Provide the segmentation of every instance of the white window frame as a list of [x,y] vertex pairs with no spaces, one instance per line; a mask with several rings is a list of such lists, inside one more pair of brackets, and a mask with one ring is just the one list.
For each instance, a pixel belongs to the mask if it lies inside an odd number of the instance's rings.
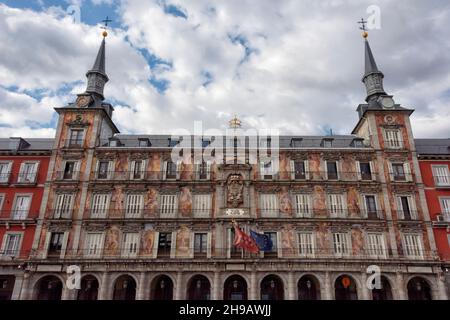
[[[40,161],[23,161],[20,166],[18,178],[17,182],[26,184],[27,183],[34,183],[36,182],[39,168]],[[33,167],[32,170],[25,173],[25,166],[30,164],[34,166]]]
[[[360,164],[361,164],[361,162],[365,163],[368,162],[369,164],[370,172],[371,176],[371,180],[374,181],[376,180],[376,176],[374,172],[374,166],[373,161],[356,161],[356,168],[357,178],[360,182],[362,180],[362,176]],[[370,181],[368,180],[363,180],[366,181]]]
[[350,256],[352,253],[352,245],[351,234],[348,232],[334,232],[332,235],[332,242],[334,255],[337,257]]
[[[104,240],[105,236],[104,232],[88,232],[85,234],[84,255],[85,257],[92,258],[99,258],[102,256],[104,247]],[[90,239],[92,241],[91,237],[95,237],[94,236],[98,237],[98,239],[94,239],[96,243],[90,243]]]
[[[404,254],[407,258],[414,259],[418,259],[420,260],[424,258],[424,249],[423,243],[422,234],[418,233],[403,233],[402,240],[403,242]],[[415,248],[412,246],[416,246]]]
[[53,218],[57,219],[64,218],[62,219],[67,219],[71,217],[71,214],[73,209],[75,194],[73,193],[58,193],[60,194],[56,194],[56,196],[54,208]]
[[[298,232],[297,234],[298,248],[298,253],[300,257],[304,257],[313,258],[315,255],[316,248],[315,233],[311,231],[312,232]],[[305,240],[307,241],[302,241]]]
[[331,194],[327,194],[327,207],[329,212],[329,216],[332,218],[346,218],[347,216],[347,198],[346,194],[342,194],[330,193]]
[[365,194],[367,193],[361,195],[361,203],[360,207],[362,212],[362,216],[365,218],[368,218],[368,213],[367,202],[366,198],[369,196],[373,196],[375,200],[375,203],[377,218],[380,219],[382,218],[381,207],[380,200],[378,196],[378,194],[369,193]]
[[261,193],[260,196],[260,207],[261,217],[278,217],[279,215],[279,204],[278,197],[276,193]]
[[193,197],[194,217],[201,218],[207,218],[211,216],[212,204],[212,194],[194,194]]
[[126,218],[138,218],[142,217],[143,210],[144,206],[144,195],[142,194],[130,193],[126,196],[125,217]]
[[3,166],[4,170],[0,170],[0,184],[4,184],[8,183],[10,178],[11,170],[13,163],[13,161],[0,161],[0,166]]
[[192,257],[195,257],[196,252],[195,251],[196,247],[196,243],[195,239],[197,234],[205,234],[206,236],[206,244],[205,251],[204,253],[206,257],[208,257],[208,253],[210,249],[210,245],[209,243],[210,237],[210,233],[207,231],[197,231],[192,233]]
[[[292,160],[290,161],[291,173],[291,180],[301,180],[299,181],[305,180],[309,180],[310,178],[309,165],[309,161],[307,160]],[[305,174],[305,179],[296,179],[295,162],[303,162]]]
[[298,193],[299,194],[295,194],[295,204],[296,214],[298,217],[305,218],[311,218],[313,214],[312,199],[312,195],[310,194]]
[[0,193],[0,212],[2,212],[4,201],[6,197],[6,194],[4,193]]
[[441,196],[440,198],[439,196],[439,201],[441,209],[441,213],[445,221],[449,221],[450,223],[450,196]]
[[[160,197],[160,203],[159,210],[161,219],[162,218],[174,218],[177,216],[178,206],[178,195],[176,194],[161,194]],[[167,201],[171,202],[167,204]]]
[[[0,252],[2,257],[2,258],[6,259],[14,257],[15,258],[19,256],[20,256],[24,234],[23,232],[14,232],[16,231],[11,232],[7,231],[3,236],[1,248]],[[7,248],[8,238],[11,236],[18,236],[19,238],[16,244],[15,248],[11,249],[13,250],[12,254],[8,252],[7,253]]]
[[[80,164],[80,160],[72,160],[68,159],[63,162],[63,166],[62,167],[63,169],[61,173],[61,180],[77,180],[79,177]],[[69,179],[65,179],[64,177],[66,165],[69,162],[74,162],[74,165],[72,177]]]
[[[412,176],[411,168],[409,162],[410,161],[400,162],[396,162],[398,161],[392,162],[393,161],[388,161],[388,165],[390,180],[393,182],[408,182],[413,181]],[[395,164],[402,164],[405,177],[405,179],[403,180],[396,180],[394,175],[393,166]]]
[[[111,180],[114,174],[115,170],[115,161],[113,160],[108,160],[98,159],[96,165],[96,170],[95,179],[98,180]],[[108,162],[107,173],[106,178],[99,178],[99,176],[100,162]]]
[[404,213],[401,201],[401,197],[407,197],[407,199],[409,207],[410,212],[411,220],[417,220],[418,218],[417,206],[416,205],[415,195],[411,194],[395,194],[396,199],[397,213],[398,217],[396,217],[400,220],[405,220]]
[[[31,206],[33,198],[33,194],[26,193],[19,193],[15,194],[13,203],[12,207],[11,218],[14,220],[22,220],[27,219]],[[28,205],[26,209],[21,209],[19,213],[16,213],[20,210],[16,208],[19,200],[19,198],[23,198],[21,197],[28,198],[29,200]]]
[[139,252],[140,238],[140,233],[138,232],[124,232],[122,235],[122,241],[121,256],[125,258],[136,258]]
[[[135,159],[137,160],[132,160],[130,163],[130,180],[143,180],[145,176],[146,171],[147,161],[144,159]],[[135,170],[136,162],[141,162],[141,167],[139,171],[139,177],[135,177]]]
[[199,164],[195,164],[195,179],[198,180],[210,180],[211,176],[211,162],[209,161],[205,161],[206,167],[206,178],[201,178],[200,172],[201,172],[200,168],[203,163]]
[[69,147],[71,146],[71,141],[72,131],[81,131],[81,136],[80,141],[81,139],[80,147],[82,148],[84,145],[84,143],[86,131],[85,129],[76,127],[71,127],[73,128],[69,128],[68,133],[67,139],[67,143],[66,146]]
[[436,186],[450,186],[450,177],[449,166],[446,164],[434,164],[430,166],[432,167],[432,169],[433,179]]
[[110,204],[111,194],[107,193],[93,193],[92,196],[90,211],[90,218],[99,219],[106,218],[109,208]]
[[368,255],[369,257],[378,259],[379,258],[386,259],[387,257],[387,253],[386,238],[383,232],[368,232],[366,235],[366,246],[368,251]]
[[329,180],[328,175],[328,162],[335,162],[336,164],[337,179],[330,180],[333,181],[337,181],[341,180],[341,161],[339,160],[334,160],[330,161],[326,160],[324,162],[325,167],[324,168],[324,172],[325,180]]
[[403,140],[402,133],[401,129],[384,129],[384,136],[385,148],[388,149],[402,149],[403,147]]

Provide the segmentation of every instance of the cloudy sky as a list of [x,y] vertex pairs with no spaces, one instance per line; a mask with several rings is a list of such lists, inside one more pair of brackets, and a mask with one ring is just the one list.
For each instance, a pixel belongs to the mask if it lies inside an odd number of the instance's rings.
[[365,90],[361,79],[363,72],[363,43],[356,20],[373,17],[373,4],[380,9],[379,29],[371,30],[369,38],[378,66],[385,73],[385,89],[403,106],[415,109],[412,119],[415,137],[450,137],[450,37],[447,31],[450,19],[450,2],[446,0],[415,1],[411,0],[382,1],[340,0],[288,0],[284,1],[262,0],[58,0],[0,0],[0,136],[53,137],[55,130],[56,114],[52,108],[64,106],[85,89],[85,73],[92,65],[101,40],[99,22],[107,15],[114,20],[107,41],[107,72],[110,79],[105,90],[105,96],[115,107],[114,120],[122,133],[166,133],[179,128],[192,129],[194,120],[202,120],[204,128],[224,128],[234,113],[243,120],[246,127],[277,128],[283,133],[304,135],[327,134],[331,128],[335,134],[349,134],[357,120],[356,106],[364,102]]

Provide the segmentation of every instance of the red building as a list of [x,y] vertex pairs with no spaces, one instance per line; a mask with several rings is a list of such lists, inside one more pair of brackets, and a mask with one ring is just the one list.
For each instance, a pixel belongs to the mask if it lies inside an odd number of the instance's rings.
[[443,263],[443,270],[446,277],[447,287],[448,291],[450,287],[450,139],[416,139],[415,141],[424,188],[427,203],[431,221],[432,221],[437,250]]
[[52,146],[54,139],[42,139],[2,138],[0,142],[0,257],[1,261],[0,268],[0,300],[16,299],[22,286],[23,274],[22,269],[31,252],[37,221],[42,200]]

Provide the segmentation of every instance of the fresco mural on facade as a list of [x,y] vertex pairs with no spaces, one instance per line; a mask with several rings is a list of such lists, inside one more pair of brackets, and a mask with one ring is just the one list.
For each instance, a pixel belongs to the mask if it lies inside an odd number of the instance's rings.
[[293,207],[291,198],[288,187],[282,187],[280,192],[279,193],[280,212],[286,215],[292,216],[293,212]]
[[158,193],[156,189],[152,187],[148,189],[148,191],[145,196],[144,212],[144,216],[147,217],[154,217],[157,215],[158,209]]
[[155,237],[155,232],[152,230],[145,230],[142,235],[141,239],[140,254],[143,256],[153,256]]
[[281,236],[281,244],[282,256],[285,257],[291,257],[296,256],[297,252],[296,246],[295,233],[291,225],[284,225],[282,229],[280,234]]
[[192,195],[189,187],[184,187],[182,188],[181,189],[181,193],[179,201],[179,210],[182,216],[184,217],[188,217],[192,215]]
[[118,227],[116,226],[112,226],[111,228],[107,230],[105,238],[105,255],[110,256],[114,256],[119,254],[120,250],[120,231]]
[[190,229],[186,226],[181,226],[179,230],[177,231],[176,236],[176,256],[179,257],[189,257],[190,253],[190,242],[191,234]]

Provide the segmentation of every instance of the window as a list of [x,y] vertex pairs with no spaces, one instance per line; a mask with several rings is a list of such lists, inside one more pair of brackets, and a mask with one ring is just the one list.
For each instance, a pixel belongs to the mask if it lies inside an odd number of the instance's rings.
[[365,145],[363,145],[363,140],[359,139],[354,139],[353,142],[353,147],[357,148],[361,148]]
[[211,212],[211,195],[209,194],[197,194],[193,196],[194,210],[194,216],[197,217],[209,217]]
[[54,218],[58,219],[59,218],[66,218],[66,219],[71,217],[71,215],[73,207],[73,203],[74,195],[72,194],[58,194],[56,200],[56,202],[54,212]]
[[0,214],[1,216],[1,211],[3,207],[3,203],[5,198],[5,195],[4,194],[0,194]]
[[50,242],[48,250],[48,255],[51,256],[59,256],[61,253],[63,242],[64,237],[64,233],[60,232],[56,232],[51,234]]
[[139,147],[146,147],[150,146],[149,140],[147,139],[139,139]]
[[373,178],[372,173],[373,175],[372,164],[371,162],[359,162],[358,160],[357,164],[357,168],[358,176],[359,180],[372,180]]
[[208,162],[203,161],[201,164],[197,165],[197,176],[199,180],[205,180],[210,179],[210,163]]
[[177,196],[175,195],[161,195],[160,213],[161,217],[174,217],[176,216],[177,204]]
[[194,256],[206,256],[207,252],[207,233],[195,233],[194,236]]
[[351,251],[351,239],[349,234],[347,233],[333,233],[333,243],[334,251],[335,255],[350,255]]
[[386,258],[387,254],[387,252],[384,239],[384,235],[381,233],[370,233],[367,235],[368,249],[368,255],[375,258]]
[[364,203],[366,214],[369,219],[376,219],[378,218],[377,209],[377,205],[375,195],[365,195],[364,198],[365,202]]
[[166,161],[168,162],[164,162],[165,167],[164,170],[164,175],[163,179],[177,179],[178,176],[177,175],[179,165],[175,163],[172,161]]
[[302,141],[302,139],[300,138],[292,138],[291,141],[290,146],[294,148],[296,148],[301,147]]
[[330,215],[330,217],[335,218],[337,217],[342,218],[347,216],[346,210],[345,203],[344,195],[340,194],[329,194],[328,197],[328,208]]
[[68,180],[76,179],[75,178],[78,172],[78,162],[76,161],[66,161],[65,163],[63,175],[63,179]]
[[169,139],[169,147],[174,147],[180,143],[180,140],[178,139]]
[[423,256],[423,249],[422,245],[421,236],[420,234],[404,234],[404,252],[407,257],[412,258],[422,258]]
[[91,208],[90,215],[91,213],[91,218],[106,218],[108,209],[109,207],[110,195],[108,194],[94,194],[92,200]]
[[128,218],[137,218],[141,216],[142,215],[143,205],[143,195],[141,194],[129,194],[127,195],[126,204],[126,208],[125,217]]
[[273,178],[275,173],[274,170],[273,165],[271,161],[267,162],[260,162],[260,170],[261,178],[264,179],[271,179]]
[[18,183],[34,183],[36,179],[38,164],[37,162],[23,162],[20,167],[20,170],[18,178]]
[[138,253],[139,235],[139,233],[135,233],[127,232],[123,234],[122,257],[136,257]]
[[85,255],[89,257],[100,257],[102,253],[104,238],[104,234],[102,233],[89,233],[87,234],[86,234]]
[[436,186],[450,186],[450,177],[448,165],[433,165],[432,168],[433,176]]
[[70,130],[69,143],[69,147],[82,147],[83,143],[83,136],[84,130],[82,129],[72,129]]
[[0,183],[8,183],[9,181],[10,174],[11,170],[12,162],[0,162]]
[[304,180],[309,178],[309,173],[308,162],[307,160],[305,161],[291,161],[291,170],[292,170],[291,174],[291,178],[297,180]]
[[160,233],[159,232],[158,249],[158,256],[169,256],[170,254],[172,242],[172,233],[164,232]]
[[386,129],[385,132],[385,148],[392,149],[399,149],[403,147],[403,143],[400,130],[398,129]]
[[305,217],[309,218],[312,216],[312,212],[311,197],[309,194],[297,194],[295,195],[296,203],[296,211],[298,216],[301,217]]
[[326,170],[328,180],[335,180],[339,179],[338,173],[338,169],[337,162],[335,161],[328,161],[326,162],[326,166],[327,172]]
[[27,218],[31,202],[31,196],[27,195],[20,195],[16,197],[13,209],[13,213],[12,218],[15,220],[20,220],[25,219]]
[[322,146],[325,148],[331,148],[332,146],[332,140],[330,139],[324,139],[322,142]]
[[407,163],[392,163],[391,166],[391,179],[394,181],[408,181],[410,176],[409,164]]
[[278,204],[277,195],[275,194],[262,194],[260,195],[261,215],[263,217],[277,217],[278,215]]
[[99,179],[109,179],[111,175],[111,171],[113,170],[113,162],[111,161],[100,161],[98,162],[97,177]]
[[16,257],[20,254],[20,250],[21,240],[22,235],[21,234],[13,233],[6,233],[4,236],[3,240],[2,251],[3,255],[7,256]]
[[415,219],[417,218],[417,214],[416,209],[415,202],[413,197],[408,195],[409,196],[397,196],[397,207],[398,219],[410,220]]
[[298,234],[299,254],[299,255],[304,257],[306,256],[310,256],[308,257],[314,256],[315,248],[314,237],[313,239],[314,235],[312,232],[302,232]]
[[138,180],[143,179],[145,174],[146,168],[146,161],[144,160],[135,160],[131,162],[130,171],[130,176],[131,180]]
[[271,240],[273,245],[271,250],[269,251],[265,251],[264,254],[265,257],[272,257],[277,255],[278,251],[278,246],[277,242],[278,238],[277,236],[277,232],[264,232],[265,235]]
[[[444,221],[450,221],[450,197],[440,197],[441,210],[443,218],[446,220]],[[1,206],[1,201],[0,204]]]

